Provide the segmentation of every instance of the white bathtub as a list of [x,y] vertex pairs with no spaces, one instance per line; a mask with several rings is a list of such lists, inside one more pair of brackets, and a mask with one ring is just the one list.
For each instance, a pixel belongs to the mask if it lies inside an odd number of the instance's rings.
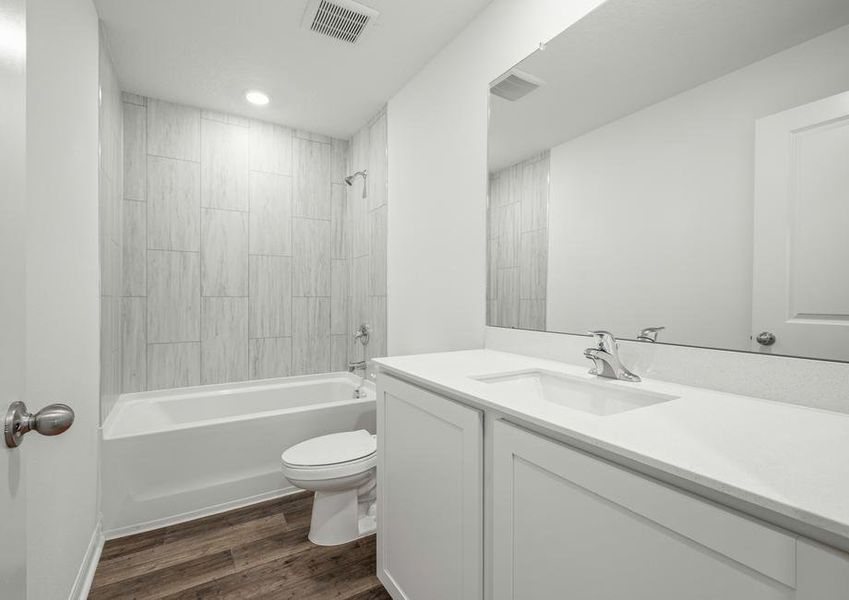
[[107,536],[114,537],[208,514],[295,491],[281,474],[280,455],[285,448],[317,435],[361,429],[375,433],[376,408],[373,384],[366,383],[367,396],[358,400],[351,397],[361,378],[343,372],[122,395],[103,425],[102,459],[103,521]]

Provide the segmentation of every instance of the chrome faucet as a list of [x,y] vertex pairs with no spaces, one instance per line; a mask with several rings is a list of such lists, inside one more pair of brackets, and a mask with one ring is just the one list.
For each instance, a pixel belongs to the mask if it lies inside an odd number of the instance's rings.
[[586,349],[583,355],[595,363],[595,367],[588,372],[597,376],[633,382],[641,381],[640,377],[634,374],[622,365],[618,353],[618,344],[615,338],[610,332],[601,330],[588,332],[593,337],[596,347]]
[[353,373],[359,370],[366,371],[367,362],[364,360],[360,361],[349,361],[347,366],[348,372]]
[[638,335],[636,339],[643,342],[649,342],[653,343],[657,341],[658,333],[666,328],[663,326],[657,326],[655,327],[648,327],[641,330]]

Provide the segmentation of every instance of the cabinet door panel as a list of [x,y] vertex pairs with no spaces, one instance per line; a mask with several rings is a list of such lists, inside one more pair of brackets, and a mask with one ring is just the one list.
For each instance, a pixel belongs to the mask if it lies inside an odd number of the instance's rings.
[[[598,600],[714,600],[720,598],[745,598],[749,600],[795,599],[795,547],[793,538],[725,510],[728,522],[704,509],[721,509],[500,421],[494,429],[494,596],[497,600],[516,599],[527,600],[569,597]],[[744,522],[750,530],[739,539],[708,535],[702,525],[726,527]],[[750,565],[727,555],[749,556],[746,548],[752,545]],[[684,515],[688,506],[691,519],[669,519],[669,515]],[[763,555],[770,557],[763,572],[757,566]]]
[[378,384],[378,570],[381,580],[396,600],[473,600],[482,596],[482,416],[480,412],[381,374]]

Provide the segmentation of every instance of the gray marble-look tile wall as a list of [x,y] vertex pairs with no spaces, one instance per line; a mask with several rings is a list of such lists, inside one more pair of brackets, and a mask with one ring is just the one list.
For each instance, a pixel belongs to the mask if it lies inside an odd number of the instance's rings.
[[[343,179],[351,170],[350,142],[272,124],[124,93],[123,271],[125,275],[120,305],[121,388],[124,392],[343,370],[352,354],[351,333],[358,318],[373,322],[377,329],[370,356],[385,355],[386,233],[386,118],[382,113],[357,135],[361,145],[360,164],[371,171],[369,199],[361,200],[361,188],[349,189]],[[359,228],[360,287],[355,301],[351,284],[353,224]]]
[[[343,347],[347,346],[350,360],[359,360],[385,356],[387,352],[387,331],[386,304],[387,288],[386,273],[388,189],[387,134],[387,111],[382,110],[354,135],[351,141],[350,173],[367,170],[367,198],[362,197],[362,179],[357,179],[351,187],[334,189],[339,195],[333,202],[332,211],[345,214],[345,229],[333,233],[334,259],[347,259],[347,269],[343,270],[340,264],[332,271],[332,288],[347,291],[349,308],[347,326],[343,329],[341,319],[332,323],[333,338],[331,348],[333,360],[341,360]],[[364,357],[361,346],[353,341],[350,333],[362,323],[369,323],[372,331]]]
[[100,331],[101,367],[100,377],[101,419],[105,418],[121,392],[121,298],[124,284],[122,277],[122,255],[124,224],[122,194],[122,108],[120,87],[102,31],[99,46],[99,69],[100,91],[99,123],[99,244],[101,289],[100,293],[101,313]]
[[525,161],[490,174],[488,217],[488,232],[487,323],[493,326],[540,330],[545,331],[548,247],[549,154],[547,151]]

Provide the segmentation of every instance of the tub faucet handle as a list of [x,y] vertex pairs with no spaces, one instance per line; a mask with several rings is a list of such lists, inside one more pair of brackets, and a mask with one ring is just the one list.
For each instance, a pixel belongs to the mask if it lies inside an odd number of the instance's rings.
[[353,338],[358,341],[365,347],[369,342],[371,327],[368,323],[362,323],[358,328],[354,330],[353,334]]

